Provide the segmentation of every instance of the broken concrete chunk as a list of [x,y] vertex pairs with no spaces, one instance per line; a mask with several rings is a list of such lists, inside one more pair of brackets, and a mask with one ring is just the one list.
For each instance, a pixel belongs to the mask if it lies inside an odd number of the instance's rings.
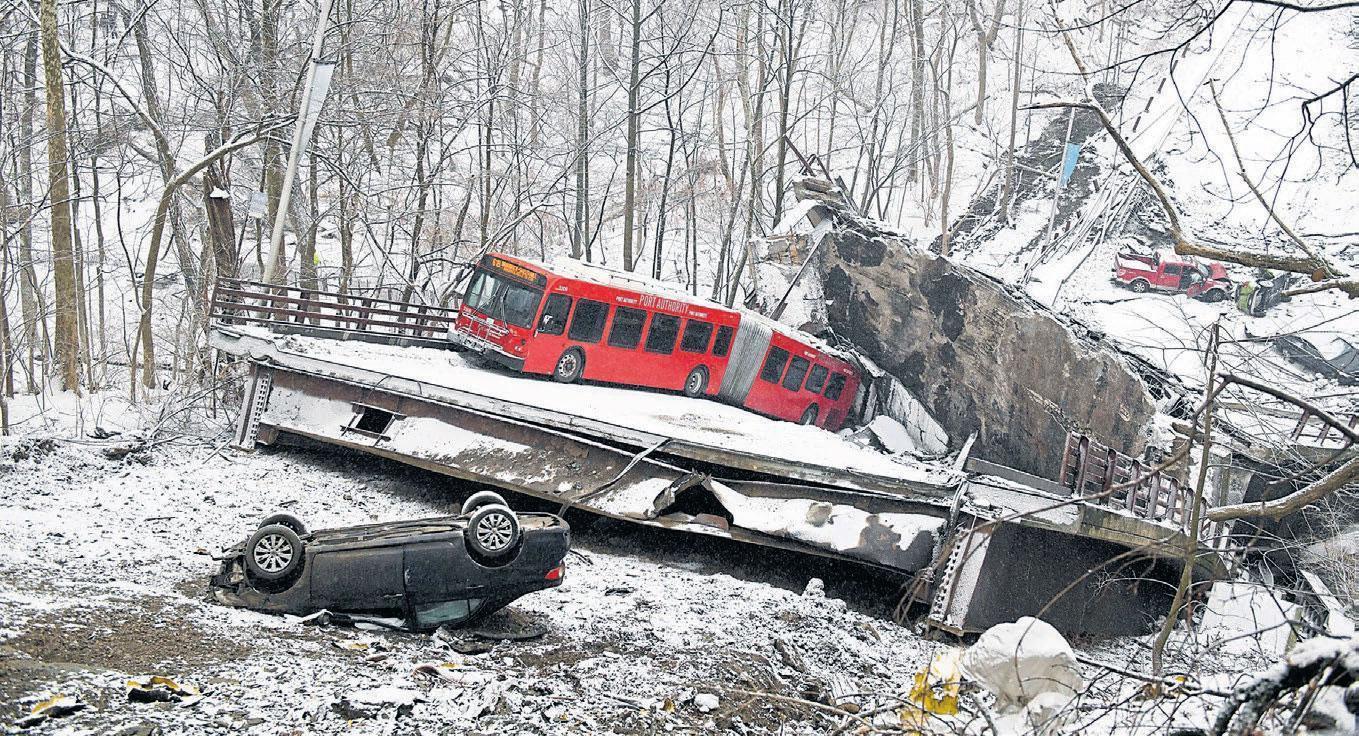
[[410,706],[417,702],[424,702],[424,697],[416,690],[392,686],[382,686],[352,692],[346,698],[352,702],[367,705],[381,705]]
[[816,501],[811,503],[806,515],[806,522],[813,526],[823,526],[829,519],[833,510],[833,504],[826,502]]
[[1270,586],[1246,582],[1219,581],[1211,589],[1200,627],[1209,641],[1213,641],[1225,652],[1241,655],[1256,653],[1273,658],[1282,656],[1295,639],[1294,627],[1289,624],[1301,618],[1302,610],[1297,604],[1283,600]]
[[915,451],[916,447],[906,428],[900,422],[886,415],[880,415],[873,418],[867,426],[869,430],[886,451],[892,454],[897,454]]

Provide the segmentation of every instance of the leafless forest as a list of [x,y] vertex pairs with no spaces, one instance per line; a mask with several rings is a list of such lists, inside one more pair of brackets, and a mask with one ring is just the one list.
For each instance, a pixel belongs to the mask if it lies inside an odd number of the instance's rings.
[[[215,276],[227,275],[448,303],[459,265],[490,244],[533,257],[564,253],[685,284],[694,292],[742,302],[758,289],[754,245],[792,206],[789,181],[809,167],[838,175],[866,213],[937,237],[935,247],[949,251],[951,234],[977,218],[969,203],[989,187],[1002,205],[984,215],[1002,221],[1026,172],[1015,156],[1059,105],[1086,104],[1093,84],[1164,86],[1167,68],[1242,42],[1247,58],[1271,53],[1272,37],[1300,16],[1323,17],[1340,29],[1353,19],[1352,3],[1300,6],[1278,2],[1172,2],[1027,4],[1010,2],[649,2],[371,2],[297,3],[125,2],[33,3],[23,0],[3,7],[2,180],[5,391],[33,391],[50,378],[69,388],[109,386],[145,365],[144,384],[202,377],[203,303]],[[1214,68],[1234,127],[1267,109],[1290,105],[1295,129],[1274,131],[1281,140],[1247,153],[1250,185],[1268,208],[1300,178],[1354,178],[1354,71],[1337,57],[1302,84],[1284,77],[1284,60],[1264,76]],[[293,178],[281,248],[270,248],[271,226],[283,192],[291,136],[314,45],[333,80]],[[1343,272],[1301,241],[1276,244],[1272,264],[1332,278]],[[1258,242],[1212,245],[1185,235],[1187,248],[1249,262]],[[1176,133],[1216,123],[1198,108],[1177,121]],[[1266,213],[1236,182],[1229,182],[1237,207]],[[1205,154],[1232,170],[1231,152],[1216,139]],[[1125,106],[1108,120],[1126,131],[1139,111]]]

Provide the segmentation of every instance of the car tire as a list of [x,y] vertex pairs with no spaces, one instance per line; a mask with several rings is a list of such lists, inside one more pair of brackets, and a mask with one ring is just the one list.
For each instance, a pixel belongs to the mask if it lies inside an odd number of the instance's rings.
[[490,504],[477,509],[468,521],[464,536],[469,549],[475,556],[492,560],[504,557],[512,553],[519,543],[521,534],[518,519],[514,512],[506,506],[498,504]]
[[288,527],[281,524],[271,524],[260,528],[253,533],[247,542],[244,554],[246,568],[250,575],[260,580],[274,582],[287,579],[299,570],[303,564],[304,546],[298,534]]
[[1212,303],[1220,302],[1226,299],[1226,293],[1223,289],[1215,288],[1207,292],[1204,297],[1205,301]]
[[508,506],[507,502],[500,494],[490,491],[480,491],[473,494],[464,501],[461,507],[460,516],[469,516],[478,509],[484,506],[492,504],[496,504],[504,506]]
[[261,528],[272,525],[280,525],[285,526],[292,530],[299,536],[305,535],[307,532],[305,525],[300,519],[293,515],[286,513],[277,513],[263,519],[256,528]]
[[686,378],[682,391],[685,396],[692,397],[700,397],[706,395],[709,378],[707,368],[703,366],[697,366],[691,370]]
[[1131,282],[1130,287],[1133,292],[1141,294],[1149,291],[1151,285],[1145,280],[1141,279],[1137,279]]
[[816,404],[810,404],[804,411],[799,421],[799,424],[806,425],[814,425],[819,417],[819,406]]
[[570,348],[562,353],[554,367],[552,376],[555,381],[562,383],[574,383],[580,380],[583,374],[585,358],[582,352],[577,348]]

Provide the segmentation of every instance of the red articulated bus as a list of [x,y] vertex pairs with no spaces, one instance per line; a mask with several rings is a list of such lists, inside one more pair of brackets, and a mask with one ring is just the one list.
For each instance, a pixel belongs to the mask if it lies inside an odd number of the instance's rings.
[[712,397],[772,417],[837,430],[844,424],[861,383],[856,367],[810,337],[748,311],[724,308],[656,282],[570,261],[549,266],[493,252],[484,256],[474,271],[450,336],[454,341],[516,371],[551,376],[560,383],[587,380],[676,391],[692,397]]

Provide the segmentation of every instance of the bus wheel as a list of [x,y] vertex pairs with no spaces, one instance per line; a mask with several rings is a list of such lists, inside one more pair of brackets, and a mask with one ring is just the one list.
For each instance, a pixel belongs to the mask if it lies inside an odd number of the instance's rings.
[[819,407],[815,403],[807,407],[804,411],[799,421],[800,424],[805,425],[812,425],[816,423],[819,415]]
[[685,380],[683,391],[684,395],[690,397],[699,397],[705,395],[708,382],[708,373],[706,368],[702,366],[697,366],[691,370]]
[[583,373],[585,359],[581,351],[576,348],[570,348],[562,354],[556,364],[553,374],[553,379],[558,382],[565,383],[573,383],[579,380]]

